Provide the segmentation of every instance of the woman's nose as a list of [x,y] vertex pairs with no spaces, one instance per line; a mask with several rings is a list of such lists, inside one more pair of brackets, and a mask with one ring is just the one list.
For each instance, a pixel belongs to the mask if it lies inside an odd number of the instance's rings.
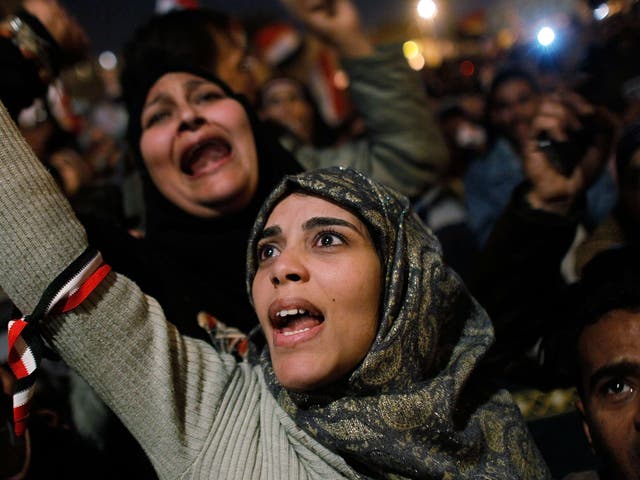
[[296,282],[301,280],[302,279],[300,275],[294,273],[290,273],[288,274],[283,275],[285,276],[273,275],[272,278],[272,284],[275,286],[281,285],[283,283],[287,281]]
[[180,112],[180,118],[179,131],[190,131],[195,130],[205,123],[204,119],[199,113],[196,109],[191,106],[184,106]]
[[284,250],[277,258],[272,266],[271,281],[274,286],[282,285],[291,282],[302,282],[308,280],[308,272],[302,258],[296,252]]

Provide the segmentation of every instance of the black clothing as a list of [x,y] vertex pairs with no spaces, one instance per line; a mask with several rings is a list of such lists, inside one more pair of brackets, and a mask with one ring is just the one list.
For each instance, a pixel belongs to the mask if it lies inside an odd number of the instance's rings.
[[[39,77],[37,65],[32,61],[24,57],[21,52],[13,43],[11,39],[0,36],[0,63],[1,67],[0,82],[0,98],[14,120],[16,119],[21,110],[31,105],[34,99],[45,94],[48,86],[42,83]],[[51,57],[50,62],[56,72],[60,66],[59,61],[61,56],[59,47],[53,38],[36,17],[35,17],[20,8],[16,13],[24,23],[30,27],[38,36],[48,43],[49,47],[48,52]]]
[[142,99],[132,97],[132,91],[125,95],[130,110],[139,116],[130,118],[128,133],[130,144],[138,145],[141,132],[139,119],[146,94],[139,87],[144,84],[149,89],[156,80],[166,73],[175,71],[192,73],[221,86],[228,96],[235,99],[245,108],[252,127],[258,156],[258,187],[249,205],[239,212],[219,218],[205,219],[190,215],[173,204],[159,192],[139,157],[138,162],[142,170],[146,218],[146,234],[144,239],[135,239],[108,226],[87,222],[90,242],[101,251],[107,262],[117,271],[126,275],[137,283],[143,291],[157,299],[163,308],[168,320],[175,324],[183,334],[207,340],[207,333],[196,324],[199,311],[206,311],[228,325],[233,326],[248,334],[259,322],[248,300],[244,286],[246,246],[251,226],[263,201],[284,175],[301,172],[302,168],[288,151],[283,148],[268,128],[259,122],[243,97],[235,94],[221,81],[207,72],[179,65],[156,64],[152,70],[148,70],[144,79],[138,79],[135,90]]
[[516,189],[508,206],[494,227],[487,243],[478,256],[469,286],[472,293],[487,311],[493,323],[497,341],[488,353],[485,364],[491,367],[491,376],[497,377],[512,389],[524,386],[544,389],[553,388],[556,381],[561,381],[542,368],[539,349],[532,354],[532,350],[541,339],[545,338],[558,318],[557,313],[567,284],[559,267],[575,236],[580,210],[584,205],[584,201],[578,202],[570,215],[562,216],[534,209],[526,201],[525,196],[529,186],[526,182]]
[[199,327],[196,320],[198,312],[205,311],[215,316],[228,325],[234,326],[247,333],[259,323],[244,289],[244,276],[247,240],[251,226],[259,208],[268,193],[285,174],[301,172],[302,168],[275,142],[262,141],[260,132],[254,130],[259,154],[259,187],[252,201],[244,210],[228,217],[207,220],[189,215],[171,203],[156,189],[148,175],[142,175],[145,190],[146,232],[145,239],[136,239],[112,226],[85,221],[91,243],[101,251],[107,262],[117,271],[135,280],[144,292],[156,298],[163,308],[168,319],[178,327],[183,334],[198,338],[207,339],[205,331]]

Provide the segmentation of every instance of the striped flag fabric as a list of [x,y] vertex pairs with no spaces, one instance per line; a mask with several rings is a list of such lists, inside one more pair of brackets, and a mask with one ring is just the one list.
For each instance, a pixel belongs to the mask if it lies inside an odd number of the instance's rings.
[[88,248],[57,277],[46,289],[33,313],[8,323],[8,363],[16,379],[13,398],[14,429],[17,436],[21,436],[25,433],[36,382],[36,374],[45,349],[44,343],[37,330],[37,323],[48,315],[67,312],[79,306],[108,274],[111,268],[103,262],[102,256],[97,250]]

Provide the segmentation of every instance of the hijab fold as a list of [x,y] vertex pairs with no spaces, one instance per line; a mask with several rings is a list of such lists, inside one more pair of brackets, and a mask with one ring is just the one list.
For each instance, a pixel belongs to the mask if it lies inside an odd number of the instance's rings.
[[382,262],[384,281],[378,331],[372,347],[359,366],[342,382],[320,392],[296,393],[286,391],[276,377],[266,348],[261,358],[267,384],[277,401],[300,426],[324,445],[345,458],[359,473],[370,478],[484,478],[537,479],[550,478],[548,470],[530,436],[517,407],[507,392],[486,390],[474,371],[494,339],[489,317],[470,295],[457,275],[443,264],[439,242],[411,211],[407,199],[354,170],[335,167],[285,178],[266,201],[259,213],[250,238],[247,262],[247,287],[249,291],[257,268],[256,255],[257,241],[273,208],[290,193],[297,192],[317,196],[335,203],[357,215],[368,227]]

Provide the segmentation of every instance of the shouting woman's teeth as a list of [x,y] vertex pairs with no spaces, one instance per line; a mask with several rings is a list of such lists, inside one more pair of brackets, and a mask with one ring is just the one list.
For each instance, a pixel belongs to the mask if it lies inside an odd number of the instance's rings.
[[307,331],[323,322],[324,320],[323,316],[318,312],[311,311],[304,308],[294,307],[280,309],[274,315],[273,324],[276,329],[287,336],[293,335]]
[[303,315],[307,313],[307,310],[295,308],[293,309],[282,310],[276,313],[276,316],[282,318],[293,315]]
[[281,333],[285,336],[289,336],[297,334],[302,333],[311,329],[310,327],[306,327],[299,330],[289,331],[284,331]]

